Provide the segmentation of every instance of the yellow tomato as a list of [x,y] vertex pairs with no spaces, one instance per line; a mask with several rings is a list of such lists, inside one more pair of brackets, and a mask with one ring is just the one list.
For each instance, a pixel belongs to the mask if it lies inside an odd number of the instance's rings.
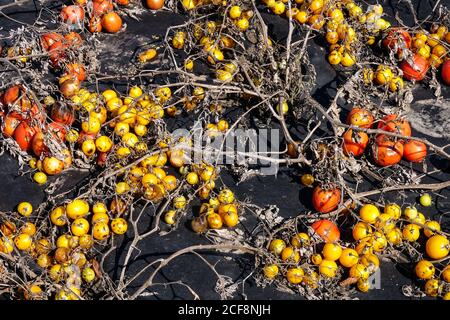
[[17,207],[17,212],[21,215],[25,217],[27,217],[31,215],[33,210],[31,203],[27,202],[21,202]]
[[403,239],[404,239],[410,242],[414,242],[419,238],[420,234],[420,227],[414,224],[408,224],[403,228],[402,233]]
[[380,214],[380,213],[377,207],[372,204],[366,204],[362,206],[359,212],[360,217],[364,222],[372,224],[376,222],[376,220]]
[[342,249],[340,245],[335,243],[326,243],[323,248],[322,253],[322,254],[325,260],[335,261],[339,259],[342,253]]
[[425,224],[424,232],[425,236],[429,238],[430,237],[436,234],[436,231],[440,231],[441,229],[439,222],[435,221],[427,221]]
[[434,276],[435,272],[435,268],[433,264],[430,262],[426,260],[421,260],[416,264],[415,268],[415,272],[418,278],[426,280],[430,279]]
[[112,231],[116,234],[122,235],[123,234],[127,232],[128,227],[127,223],[125,219],[118,217],[120,218],[116,218],[111,221],[111,227]]
[[85,234],[89,231],[89,223],[86,219],[82,218],[78,218],[74,220],[71,225],[71,232],[76,236],[81,236]]
[[84,200],[80,199],[76,199],[72,201],[66,206],[66,212],[67,216],[71,219],[74,219],[81,218],[87,215],[89,211],[89,204]]
[[279,273],[279,269],[277,265],[273,264],[269,265],[267,265],[263,268],[263,272],[266,278],[271,279],[275,278],[278,274]]
[[93,237],[97,240],[104,240],[109,236],[110,232],[108,224],[104,222],[98,222],[100,223],[96,223],[93,227]]
[[393,218],[393,219],[398,220],[401,216],[401,210],[400,206],[394,203],[389,203],[391,204],[387,204],[384,208],[384,213],[387,214]]
[[339,259],[340,264],[345,267],[349,268],[353,266],[358,263],[359,259],[359,255],[356,251],[356,250],[349,248],[345,248],[343,251],[342,249],[342,253]]
[[286,248],[286,243],[281,239],[273,239],[270,244],[269,247],[269,251],[270,251],[276,255],[280,255],[284,248]]
[[319,273],[324,276],[329,278],[333,278],[335,277],[337,273],[338,267],[335,261],[334,261],[323,259],[319,266]]
[[297,284],[301,283],[303,279],[304,273],[303,269],[302,269],[298,267],[293,267],[295,268],[290,268],[287,270],[286,277],[288,281],[292,284]]
[[358,241],[358,240],[367,239],[371,235],[372,231],[372,230],[371,226],[366,223],[362,222],[359,222],[354,225],[352,232],[353,238]]
[[450,246],[449,240],[444,236],[442,235],[433,235],[427,240],[426,245],[426,251],[427,255],[433,259],[440,259],[444,258],[449,254]]
[[292,247],[289,246],[289,247],[284,248],[281,252],[281,260],[287,262],[291,262],[298,263],[300,260],[300,256],[299,252]]

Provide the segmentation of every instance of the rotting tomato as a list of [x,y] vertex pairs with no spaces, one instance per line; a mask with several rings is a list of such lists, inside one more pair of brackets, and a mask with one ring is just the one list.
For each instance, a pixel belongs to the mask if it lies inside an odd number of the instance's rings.
[[102,31],[102,29],[101,18],[98,16],[94,16],[90,19],[88,28],[91,33],[98,33]]
[[4,136],[8,137],[12,137],[14,134],[14,132],[21,122],[22,121],[22,117],[19,113],[15,112],[11,112],[11,113],[7,115],[3,118],[2,131]]
[[357,157],[363,154],[366,147],[369,141],[369,136],[364,132],[360,131],[354,132],[351,128],[344,134],[343,139],[344,139],[343,148],[344,154],[348,156],[348,155],[353,154],[353,156]]
[[16,102],[19,97],[21,93],[21,88],[19,85],[15,85],[10,87],[3,93],[1,102],[6,105],[10,105]]
[[32,149],[35,155],[39,157],[40,157],[42,153],[46,153],[48,150],[47,146],[45,144],[45,140],[44,142],[45,137],[44,133],[40,132],[39,132],[35,134],[32,140]]
[[391,139],[384,135],[377,135],[376,142],[373,146],[372,153],[373,151],[373,158],[376,163],[381,166],[388,166],[396,164],[400,161],[403,155],[404,149],[403,144],[399,141],[395,141]]
[[66,130],[64,126],[60,123],[56,122],[50,122],[48,126],[49,133],[53,136],[52,137],[56,138],[64,142],[66,134]]
[[348,115],[346,120],[347,124],[357,126],[363,128],[371,128],[372,124],[373,124],[374,118],[371,112],[365,109],[361,108],[353,108]]
[[55,67],[59,66],[59,65],[61,61],[65,56],[65,49],[63,43],[60,41],[56,42],[54,42],[48,49],[50,60],[52,66]]
[[86,78],[86,73],[85,69],[83,65],[79,63],[72,63],[67,65],[68,73],[68,74],[73,76],[77,78],[80,82],[85,80]]
[[64,22],[69,24],[73,24],[80,23],[84,20],[84,16],[85,16],[84,10],[81,6],[77,5],[68,5],[70,6],[63,7],[61,11],[61,17]]
[[341,192],[339,188],[335,187],[328,189],[323,189],[319,186],[314,188],[312,200],[313,205],[316,210],[322,213],[327,213],[333,210],[337,207],[340,202],[341,198]]
[[318,234],[325,242],[329,243],[337,242],[340,238],[340,232],[338,228],[335,223],[329,220],[323,219],[325,220],[320,220],[313,223],[311,226],[317,235]]
[[415,140],[410,140],[404,144],[404,151],[403,156],[407,161],[414,162],[422,162],[425,158],[427,154],[427,149],[426,145],[422,142]]
[[83,40],[79,33],[75,32],[70,32],[64,36],[64,45],[69,47],[73,47],[78,46],[82,44]]
[[408,121],[404,119],[400,119],[398,115],[394,114],[390,114],[386,116],[378,123],[378,129],[390,132],[399,134],[410,137],[411,135],[411,129],[410,125]]
[[73,110],[70,106],[66,105],[62,105],[56,104],[52,107],[51,114],[51,119],[61,124],[67,125],[71,125],[74,121],[74,112]]
[[411,81],[412,80],[418,81],[423,80],[430,67],[430,64],[427,59],[418,54],[414,54],[412,60],[413,66],[407,60],[403,60],[400,65],[400,68],[403,72],[403,77]]
[[397,48],[397,52],[399,55],[402,51],[399,44],[399,39],[404,44],[407,49],[411,48],[412,38],[411,36],[406,30],[398,28],[392,28],[391,30],[386,37],[382,42],[383,46],[384,46],[390,49],[394,49]]
[[41,36],[41,44],[44,50],[47,51],[48,51],[53,44],[57,42],[62,42],[64,37],[59,34],[54,32],[49,32],[51,33],[47,33]]
[[32,146],[31,142],[34,136],[39,130],[37,127],[31,127],[27,122],[23,121],[18,125],[18,126],[14,132],[14,138],[18,144],[20,148],[24,151],[28,151],[31,150],[31,146]]

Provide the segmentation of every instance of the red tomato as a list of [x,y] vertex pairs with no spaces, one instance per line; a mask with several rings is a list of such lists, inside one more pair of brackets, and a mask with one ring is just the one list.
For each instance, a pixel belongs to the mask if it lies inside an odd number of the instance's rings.
[[19,85],[16,85],[9,87],[4,93],[2,97],[2,103],[6,105],[9,105],[14,103],[19,97],[21,92],[20,87]]
[[347,124],[356,126],[364,128],[371,128],[374,118],[370,111],[360,108],[353,108],[348,115],[346,120]]
[[404,151],[403,156],[407,161],[414,162],[422,162],[425,158],[427,154],[427,149],[426,145],[422,142],[414,140],[410,140],[404,144]]
[[18,125],[18,126],[14,132],[14,138],[18,144],[20,148],[24,151],[28,151],[31,149],[32,145],[31,143],[34,136],[39,130],[37,127],[32,128],[34,127],[29,126],[27,122],[23,121]]
[[338,241],[340,238],[340,232],[336,224],[329,220],[320,220],[315,222],[310,226],[314,229],[314,230],[325,242],[330,243]]
[[75,32],[71,32],[67,34],[64,37],[65,40],[64,45],[69,46],[77,46],[81,45],[83,41],[79,33]]
[[336,187],[328,190],[323,189],[319,186],[315,187],[313,192],[312,203],[315,209],[320,212],[325,213],[329,212],[333,210],[337,207],[340,202],[341,198],[341,194],[340,189]]
[[418,81],[423,80],[430,66],[430,62],[418,54],[414,54],[413,59],[413,63],[412,67],[406,60],[403,60],[400,64],[400,68],[403,72],[403,75],[405,79]]
[[378,129],[407,136],[411,136],[411,129],[410,125],[408,121],[403,119],[398,119],[398,115],[394,114],[391,114],[384,117],[383,118],[378,124]]
[[398,28],[392,28],[391,30],[386,37],[382,42],[384,46],[390,49],[395,49],[397,46],[397,53],[401,53],[401,49],[399,43],[398,45],[399,40],[403,42],[405,46],[409,49],[411,47],[412,39],[409,33],[405,30]]
[[90,19],[89,23],[89,27],[88,28],[91,33],[98,33],[102,31],[101,18],[98,16],[94,16]]
[[97,165],[102,166],[104,166],[106,162],[108,154],[110,153],[108,152],[99,152],[97,158]]
[[47,33],[41,36],[41,43],[44,50],[48,51],[51,45],[52,45],[56,42],[61,42],[63,39],[63,37],[57,33],[53,32],[49,32],[51,33]]
[[75,5],[71,5],[64,7],[61,11],[61,17],[64,22],[70,24],[74,24],[82,22],[84,19],[84,14],[85,16],[84,10],[81,6]]
[[447,86],[450,86],[450,60],[448,60],[444,62],[441,68],[441,73],[443,81]]
[[350,129],[344,134],[343,139],[344,137],[343,150],[345,155],[353,154],[356,158],[357,157],[363,154],[366,147],[369,141],[369,137],[368,136],[365,132],[359,131],[360,132],[355,132],[351,129]]
[[400,161],[403,155],[404,149],[402,142],[393,140],[384,135],[377,135],[376,142],[373,146],[373,156],[374,160],[378,165],[383,166],[388,166],[396,164]]

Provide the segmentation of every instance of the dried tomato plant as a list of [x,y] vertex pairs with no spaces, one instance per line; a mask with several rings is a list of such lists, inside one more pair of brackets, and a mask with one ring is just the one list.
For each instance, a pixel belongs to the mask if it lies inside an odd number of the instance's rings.
[[[19,22],[4,12],[28,3],[20,0],[0,7],[1,16],[21,26],[0,32],[0,81],[2,122],[2,148],[19,160],[21,174],[28,175],[46,191],[46,200],[34,210],[29,203],[19,203],[16,212],[1,212],[0,269],[2,292],[12,298],[39,299],[134,299],[148,295],[154,287],[178,285],[187,289],[195,300],[202,297],[184,281],[160,282],[159,271],[182,255],[195,254],[217,277],[215,289],[222,299],[232,298],[251,277],[260,286],[268,285],[311,299],[352,299],[357,289],[366,293],[370,288],[370,278],[379,270],[380,260],[414,265],[419,286],[404,286],[404,295],[450,297],[449,237],[445,207],[434,220],[427,219],[406,196],[414,190],[426,191],[419,200],[424,207],[439,197],[445,198],[450,182],[422,183],[425,178],[448,174],[448,169],[429,169],[425,159],[432,154],[448,165],[450,157],[445,135],[437,142],[417,137],[408,120],[415,88],[428,85],[438,102],[443,100],[441,84],[449,84],[450,17],[448,9],[437,2],[427,18],[419,21],[410,1],[405,1],[414,19],[414,27],[406,26],[398,15],[389,23],[380,4],[367,6],[353,1],[300,0],[292,1],[147,1],[147,7],[183,16],[183,23],[172,26],[132,52],[132,61],[120,63],[104,58],[105,43],[129,33],[127,21],[144,19],[145,8],[138,0],[77,0],[56,8],[47,1],[42,1],[34,24]],[[300,177],[302,188],[312,190],[310,208],[289,219],[282,218],[276,205],[258,206],[249,198],[238,199],[220,177],[225,171],[240,183],[264,172],[270,166]],[[208,243],[188,246],[164,258],[155,259],[136,271],[133,265],[148,254],[138,247],[150,238],[166,236],[186,223]],[[313,98],[318,76],[308,49],[319,44],[328,48],[327,62],[343,77],[328,105]],[[240,283],[221,273],[201,252],[218,251],[225,255],[249,254],[255,263]],[[282,150],[258,150],[249,134],[252,129],[282,132],[280,141],[264,141],[282,145]],[[83,173],[87,177],[68,191],[60,192],[68,171]],[[285,34],[272,34],[267,24],[272,17],[285,27]],[[399,204],[390,202],[388,194],[396,192]],[[359,191],[368,180],[372,189]]]

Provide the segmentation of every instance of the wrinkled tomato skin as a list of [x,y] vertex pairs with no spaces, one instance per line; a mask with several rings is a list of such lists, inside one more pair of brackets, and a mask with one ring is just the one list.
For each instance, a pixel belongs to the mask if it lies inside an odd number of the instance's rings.
[[[390,49],[394,49],[397,46],[398,40],[401,37],[405,45],[408,50],[411,46],[412,42],[412,38],[410,34],[405,30],[398,28],[392,28],[391,30],[386,37],[382,42],[383,46],[384,46]],[[402,50],[403,49],[399,48],[398,49],[397,53],[400,54]]]
[[352,154],[356,157],[361,156],[364,152],[366,148],[369,141],[369,137],[366,133],[361,131],[355,132],[350,128],[344,135],[343,150],[344,154],[348,156],[348,155]]
[[63,141],[64,141],[66,134],[66,130],[64,126],[60,123],[56,122],[52,122],[48,125],[48,129],[51,134],[55,137]]
[[[407,60],[403,60],[400,64],[400,68],[403,72],[403,77],[411,81],[413,80],[415,81],[419,81],[423,80],[430,67],[430,63],[426,59],[421,56],[417,54],[415,54],[413,58],[413,66],[410,65]],[[414,69],[417,68],[417,70]]]
[[59,42],[63,41],[63,37],[57,33],[53,32],[49,32],[51,33],[47,33],[41,36],[41,44],[44,50],[47,51],[49,50],[50,46],[54,44],[55,42]]
[[395,141],[391,139],[384,135],[377,135],[376,142],[373,146],[372,153],[373,151],[373,158],[376,163],[380,166],[384,167],[394,165],[400,162],[403,155],[404,150],[403,143],[399,141]]

